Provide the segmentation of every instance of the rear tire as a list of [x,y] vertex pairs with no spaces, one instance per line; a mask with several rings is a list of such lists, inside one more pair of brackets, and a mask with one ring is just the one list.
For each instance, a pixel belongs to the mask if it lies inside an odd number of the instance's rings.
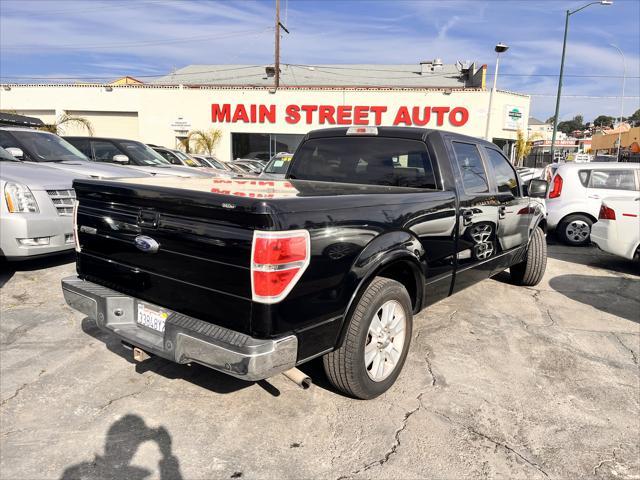
[[510,275],[514,284],[525,286],[536,286],[542,279],[546,270],[547,256],[547,245],[544,233],[540,227],[535,227],[527,249],[526,259],[523,262],[510,266]]
[[593,221],[587,216],[580,214],[572,214],[564,218],[557,226],[556,231],[560,239],[565,243],[574,246],[582,246],[588,244],[590,240],[590,234]]
[[387,391],[394,383],[402,370],[409,348],[412,331],[412,304],[406,289],[400,282],[377,276],[365,291],[348,319],[347,333],[341,347],[323,357],[324,368],[327,376],[333,386],[346,394],[359,399],[372,399]]

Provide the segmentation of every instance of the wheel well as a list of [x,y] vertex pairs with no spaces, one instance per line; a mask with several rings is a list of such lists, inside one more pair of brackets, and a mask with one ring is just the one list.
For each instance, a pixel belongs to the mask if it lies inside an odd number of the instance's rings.
[[571,212],[563,217],[558,223],[559,226],[567,217],[574,215],[582,215],[588,217],[593,223],[597,223],[597,218],[590,214],[585,212]]
[[379,276],[391,279],[399,282],[406,288],[411,300],[414,313],[419,307],[418,302],[419,302],[421,295],[418,290],[418,282],[413,267],[406,261],[398,261],[384,267],[377,272],[375,276]]
[[546,235],[548,229],[547,222],[547,220],[543,218],[538,224],[538,225],[543,231]]

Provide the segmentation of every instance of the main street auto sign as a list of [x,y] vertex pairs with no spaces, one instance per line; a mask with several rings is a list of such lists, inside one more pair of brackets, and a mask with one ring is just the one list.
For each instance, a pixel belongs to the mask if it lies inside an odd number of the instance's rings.
[[447,106],[401,106],[391,112],[387,106],[343,105],[336,106],[330,105],[304,105],[290,104],[281,109],[275,105],[253,104],[212,104],[211,114],[212,122],[216,123],[273,124],[282,119],[288,124],[325,125],[383,125],[383,115],[386,123],[391,122],[392,125],[415,126],[444,126],[461,127],[467,123],[469,118],[469,112],[467,108],[460,106],[451,107]]
[[504,125],[503,129],[508,130],[514,130],[523,129],[524,122],[524,116],[523,112],[520,107],[509,105],[505,105]]

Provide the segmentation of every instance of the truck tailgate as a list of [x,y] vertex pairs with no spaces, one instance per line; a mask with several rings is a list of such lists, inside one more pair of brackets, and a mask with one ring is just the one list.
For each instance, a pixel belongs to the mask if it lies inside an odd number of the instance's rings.
[[[249,333],[251,312],[250,254],[253,230],[257,228],[269,228],[271,217],[255,207],[260,201],[253,199],[228,198],[224,195],[145,185],[95,181],[76,181],[74,185],[79,203],[77,222],[81,251],[78,257],[78,272],[81,277],[149,302],[237,331]],[[137,247],[135,239],[140,236],[150,237],[159,244],[157,252],[144,252]]]

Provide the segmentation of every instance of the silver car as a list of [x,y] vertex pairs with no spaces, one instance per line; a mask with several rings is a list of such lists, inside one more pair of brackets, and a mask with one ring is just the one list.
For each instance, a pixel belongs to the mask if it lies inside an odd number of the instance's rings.
[[0,147],[4,148],[13,156],[28,163],[45,164],[53,168],[80,175],[86,175],[93,178],[119,178],[152,176],[148,173],[123,166],[104,164],[89,161],[86,156],[59,136],[51,133],[22,127],[0,127]]
[[74,178],[88,178],[72,172],[68,172],[43,165],[39,165],[22,162],[13,157],[4,149],[0,148],[0,189],[2,196],[0,203],[0,254],[10,260],[26,259],[34,256],[56,253],[74,248],[73,224],[72,219],[75,195],[72,185]]

